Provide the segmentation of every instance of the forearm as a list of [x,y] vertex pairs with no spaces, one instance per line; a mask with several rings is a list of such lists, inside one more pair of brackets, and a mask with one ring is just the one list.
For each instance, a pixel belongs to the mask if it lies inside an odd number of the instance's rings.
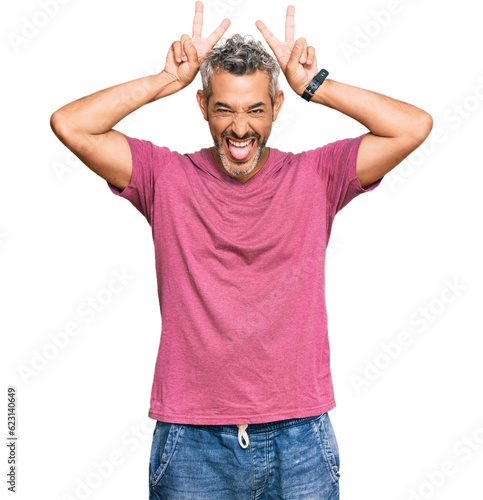
[[432,125],[431,116],[420,108],[378,93],[327,79],[318,89],[311,100],[337,110],[356,120],[365,126],[376,136],[391,138],[404,137],[417,141],[426,138],[429,129]]
[[181,89],[182,85],[172,76],[164,72],[158,74],[144,77],[111,87],[81,98],[66,105],[59,109],[53,114],[51,119],[53,128],[69,130],[71,132],[94,135],[105,133],[110,130],[120,121],[134,111],[146,104],[171,94]]

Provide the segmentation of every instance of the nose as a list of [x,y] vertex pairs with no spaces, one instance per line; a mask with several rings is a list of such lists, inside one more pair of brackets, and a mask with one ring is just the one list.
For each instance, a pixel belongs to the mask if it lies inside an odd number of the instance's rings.
[[232,128],[233,133],[237,135],[239,138],[243,138],[249,131],[249,126],[247,117],[245,113],[234,113]]

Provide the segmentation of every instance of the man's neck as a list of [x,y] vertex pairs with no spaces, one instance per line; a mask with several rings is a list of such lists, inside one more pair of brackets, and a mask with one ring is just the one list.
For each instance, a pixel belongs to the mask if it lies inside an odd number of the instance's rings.
[[253,171],[246,175],[235,175],[230,173],[225,169],[221,160],[214,146],[211,150],[213,156],[218,167],[223,173],[240,182],[244,183],[254,176],[258,172],[260,171],[266,162],[269,156],[270,148],[266,147],[263,152],[258,161],[256,166]]

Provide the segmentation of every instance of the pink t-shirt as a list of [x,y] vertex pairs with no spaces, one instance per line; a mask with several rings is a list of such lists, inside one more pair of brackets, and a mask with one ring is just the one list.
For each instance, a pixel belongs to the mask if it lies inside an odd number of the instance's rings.
[[332,385],[324,287],[326,250],[334,215],[360,193],[373,190],[383,178],[363,189],[356,175],[357,152],[363,136],[342,140],[300,154],[284,153],[272,147],[264,167],[244,184],[218,169],[209,147],[191,154],[180,154],[146,141],[125,136],[130,146],[133,162],[132,181],[123,191],[108,183],[112,192],[129,200],[146,218],[152,229],[162,324],[161,337],[153,381],[149,418],[175,423],[219,425],[262,423],[278,420],[314,416],[328,411],[336,405]]

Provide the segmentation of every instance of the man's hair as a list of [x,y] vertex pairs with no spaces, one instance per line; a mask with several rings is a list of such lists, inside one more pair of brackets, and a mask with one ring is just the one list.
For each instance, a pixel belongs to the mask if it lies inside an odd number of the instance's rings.
[[280,71],[280,67],[277,61],[267,52],[259,41],[255,41],[250,35],[244,37],[238,34],[236,34],[227,39],[223,39],[220,45],[210,50],[200,65],[200,71],[204,93],[208,101],[212,94],[211,79],[214,72],[221,70],[236,75],[241,75],[252,74],[259,70],[267,72],[269,77],[269,94],[273,106],[274,100],[279,91],[278,78]]

